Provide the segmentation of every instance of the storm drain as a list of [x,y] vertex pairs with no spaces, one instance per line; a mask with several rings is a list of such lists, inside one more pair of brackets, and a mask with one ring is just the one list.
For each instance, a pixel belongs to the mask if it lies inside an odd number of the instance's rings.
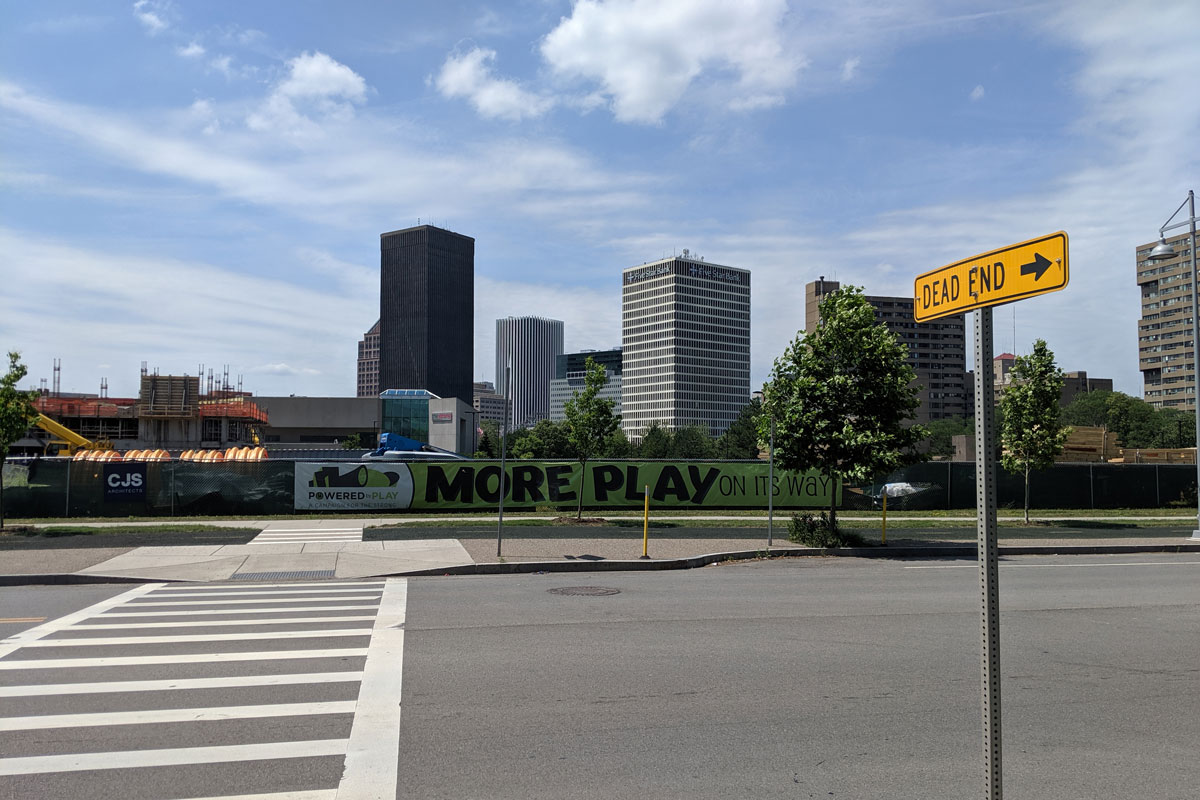
[[234,573],[229,580],[256,581],[279,580],[315,579],[331,578],[335,576],[335,570],[296,570],[292,571],[253,572],[241,573]]
[[608,596],[621,593],[619,589],[610,587],[594,586],[573,586],[571,587],[559,587],[546,590],[550,593],[559,595],[580,596]]

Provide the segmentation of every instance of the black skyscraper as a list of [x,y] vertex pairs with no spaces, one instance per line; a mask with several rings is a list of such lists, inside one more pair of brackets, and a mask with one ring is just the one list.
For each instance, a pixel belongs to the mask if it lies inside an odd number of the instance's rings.
[[442,397],[457,397],[470,405],[473,395],[473,278],[474,238],[427,225],[381,234],[381,278],[379,340],[379,389],[425,389]]

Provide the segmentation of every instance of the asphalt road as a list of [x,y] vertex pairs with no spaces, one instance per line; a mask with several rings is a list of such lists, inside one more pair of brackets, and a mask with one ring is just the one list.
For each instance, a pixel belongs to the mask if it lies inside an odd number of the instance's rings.
[[[572,574],[410,579],[347,585],[165,587],[134,596],[128,586],[0,589],[5,618],[49,618],[53,631],[0,652],[0,797],[186,798],[272,793],[316,799],[372,796],[393,781],[404,798],[962,798],[983,796],[979,698],[978,573],[971,562],[809,559],[731,564],[684,572]],[[1005,792],[1012,798],[1194,798],[1200,782],[1200,692],[1200,557],[1178,555],[1011,559],[1001,566]],[[64,690],[60,684],[126,681],[121,692]],[[210,634],[207,641],[129,642],[128,636]],[[34,636],[43,622],[10,622],[0,631]],[[84,760],[70,769],[72,756],[113,753],[110,764]],[[98,602],[114,604],[59,621],[53,619]],[[346,776],[373,787],[357,795]],[[109,640],[87,646],[62,643],[87,638]],[[135,658],[137,663],[72,660]],[[397,714],[403,673],[403,719]]]

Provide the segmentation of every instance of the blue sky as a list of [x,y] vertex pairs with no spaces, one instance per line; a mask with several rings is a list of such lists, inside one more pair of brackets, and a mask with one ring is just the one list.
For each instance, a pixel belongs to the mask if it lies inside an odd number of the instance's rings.
[[1192,1],[1014,3],[925,0],[676,0],[518,0],[508,3],[79,1],[6,4],[0,56],[0,344],[21,351],[33,386],[62,359],[64,391],[96,391],[105,376],[112,396],[134,396],[141,361],[170,375],[226,366],[255,394],[352,395],[357,341],[378,316],[378,234],[423,221],[476,237],[475,376],[493,378],[495,318],[536,313],[565,321],[567,349],[602,348],[620,343],[620,270],[688,248],[711,261],[753,270],[752,384],[756,386],[803,323],[803,285],[820,275],[864,286],[870,294],[910,294],[918,272],[1064,228],[1071,240],[1071,284],[1063,291],[996,310],[996,351],[1028,352],[1035,337],[1045,337],[1063,368],[1115,379],[1117,389],[1138,395],[1134,254],[1198,182],[1200,107],[1195,103],[1200,5]]

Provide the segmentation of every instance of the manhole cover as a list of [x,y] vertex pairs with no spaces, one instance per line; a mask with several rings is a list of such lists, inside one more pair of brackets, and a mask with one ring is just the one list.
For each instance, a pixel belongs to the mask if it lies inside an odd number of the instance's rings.
[[550,593],[559,595],[582,596],[606,596],[619,594],[620,590],[612,587],[592,586],[573,586],[571,587],[560,587],[547,590]]

